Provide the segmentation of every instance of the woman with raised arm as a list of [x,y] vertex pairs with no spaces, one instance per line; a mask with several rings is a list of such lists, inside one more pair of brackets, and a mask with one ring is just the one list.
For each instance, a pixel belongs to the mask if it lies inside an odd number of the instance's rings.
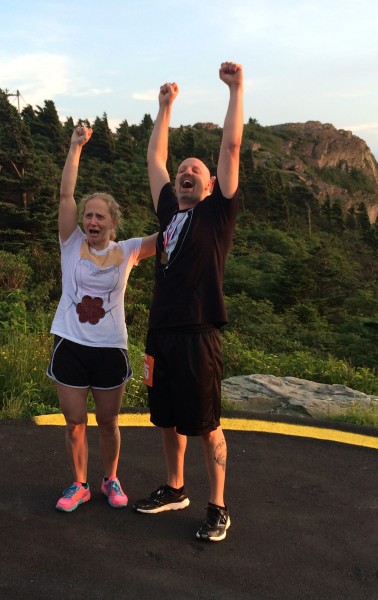
[[[128,277],[132,268],[140,260],[155,254],[156,235],[115,242],[116,231],[121,215],[119,206],[113,197],[107,193],[95,192],[84,197],[77,208],[74,195],[82,149],[92,135],[92,128],[77,126],[73,133],[61,180],[59,215],[59,237],[61,250],[62,294],[51,328],[54,337],[54,346],[47,374],[55,383],[61,409],[66,421],[66,447],[73,480],[56,504],[58,511],[71,512],[91,497],[87,476],[88,450],[86,430],[88,417],[87,408],[88,395],[91,390],[94,399],[104,473],[100,488],[112,507],[121,508],[127,505],[128,500],[117,477],[117,471],[120,448],[120,436],[118,416],[126,383],[132,374],[127,348],[127,330],[125,321],[124,298]],[[82,229],[78,224],[79,215],[82,220]]]

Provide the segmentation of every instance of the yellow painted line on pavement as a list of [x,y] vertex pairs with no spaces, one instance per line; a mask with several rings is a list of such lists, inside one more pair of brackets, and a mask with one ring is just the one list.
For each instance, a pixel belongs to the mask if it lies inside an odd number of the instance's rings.
[[[153,426],[149,419],[149,414],[133,414],[135,413],[125,414],[123,413],[119,415],[119,426],[133,426],[140,427]],[[55,425],[60,426],[65,425],[65,420],[63,414],[50,414],[33,417],[33,421],[38,425]],[[88,413],[88,426],[95,426],[97,425],[94,413]]]
[[[241,418],[222,418],[221,425],[226,430],[230,430],[256,432],[269,433],[309,438],[342,443],[366,447],[374,449],[378,449],[378,437],[350,432],[299,424],[293,424]],[[148,414],[136,414],[132,413],[128,414],[122,413],[119,417],[119,425],[131,427],[152,427]],[[62,414],[51,414],[34,417],[34,422],[38,425],[50,425],[65,426],[65,420]],[[91,412],[88,416],[88,426],[96,426],[95,415]]]
[[222,419],[222,425],[223,429],[240,430],[296,436],[355,445],[378,449],[378,437],[325,428],[279,422],[273,422],[256,420],[238,419]]
[[[119,426],[133,426],[140,427],[153,426],[149,419],[149,414],[136,414],[132,413],[128,414],[123,413],[119,415]],[[65,420],[63,415],[59,413],[60,414],[52,414],[37,416],[33,418],[34,422],[38,425],[48,425],[65,426]],[[88,426],[95,426],[97,425],[94,413],[88,413]]]

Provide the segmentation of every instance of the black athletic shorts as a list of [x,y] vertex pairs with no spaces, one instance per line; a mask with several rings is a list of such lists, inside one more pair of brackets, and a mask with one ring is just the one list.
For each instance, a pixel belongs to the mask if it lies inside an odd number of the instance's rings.
[[108,390],[119,387],[132,376],[132,371],[127,350],[118,348],[94,347],[78,344],[59,336],[55,336],[53,351],[46,375],[57,382],[67,386],[78,388],[88,388]]
[[221,401],[221,382],[223,366],[219,330],[211,326],[197,329],[180,330],[176,329],[166,330],[152,329],[148,331],[146,343],[146,355],[153,357],[152,386],[148,386],[149,405],[152,424],[162,427],[176,427],[177,432],[183,435],[201,435],[214,430],[220,425]]

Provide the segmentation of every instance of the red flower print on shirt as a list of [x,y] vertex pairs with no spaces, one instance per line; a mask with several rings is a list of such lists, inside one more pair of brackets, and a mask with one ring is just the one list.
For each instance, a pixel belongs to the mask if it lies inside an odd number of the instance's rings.
[[102,299],[98,297],[93,298],[87,295],[83,297],[81,302],[76,305],[76,311],[79,315],[79,321],[82,323],[88,322],[93,325],[97,324],[105,315],[105,311],[102,307],[103,303]]

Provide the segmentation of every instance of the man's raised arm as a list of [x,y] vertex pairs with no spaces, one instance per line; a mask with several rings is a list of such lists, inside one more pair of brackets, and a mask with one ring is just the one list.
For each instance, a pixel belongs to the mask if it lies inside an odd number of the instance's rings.
[[160,87],[159,100],[159,110],[154,125],[149,142],[147,154],[148,172],[152,197],[155,209],[156,210],[161,189],[170,179],[167,169],[169,128],[172,106],[174,100],[178,93],[178,87],[176,83],[166,83]]
[[220,79],[226,83],[229,87],[230,94],[228,107],[224,123],[222,139],[217,170],[217,177],[223,195],[227,198],[231,198],[235,193],[238,186],[239,178],[239,172],[240,150],[242,140],[243,128],[243,71],[241,65],[233,62],[226,62],[221,65],[219,72]]

